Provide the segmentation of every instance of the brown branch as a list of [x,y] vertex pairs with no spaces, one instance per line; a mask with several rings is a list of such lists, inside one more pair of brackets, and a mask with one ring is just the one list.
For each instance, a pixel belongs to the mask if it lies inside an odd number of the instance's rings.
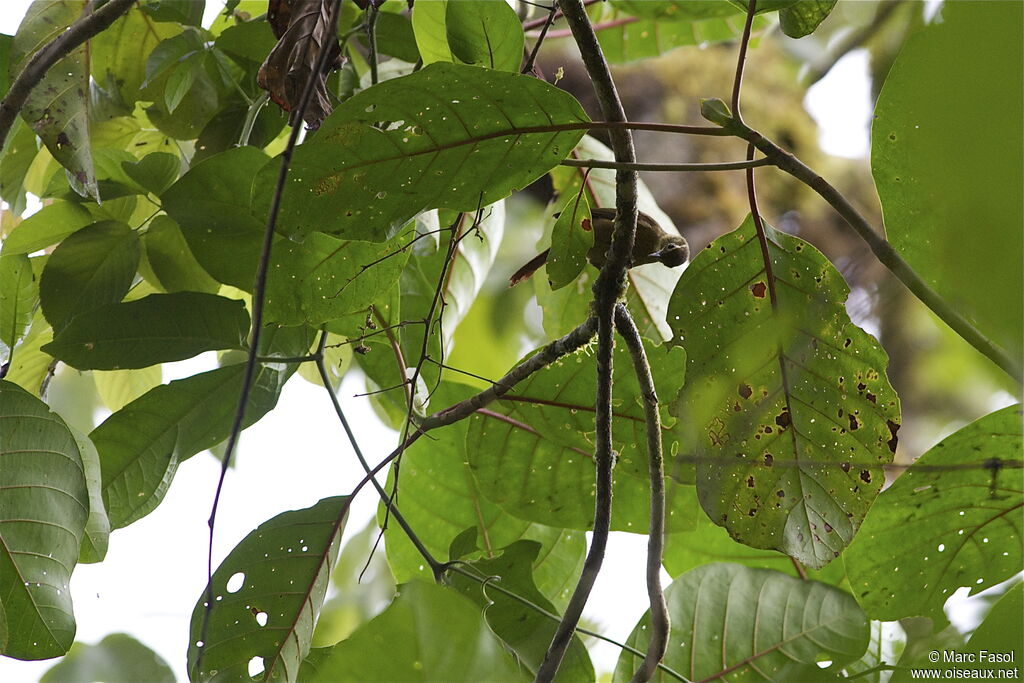
[[74,22],[62,33],[37,51],[28,61],[10,87],[0,106],[0,148],[33,89],[40,83],[49,69],[79,46],[108,27],[131,7],[133,0],[111,0],[105,5],[96,11],[81,17]]
[[650,486],[650,509],[646,579],[650,610],[651,627],[646,655],[640,667],[634,674],[632,682],[644,683],[652,678],[666,651],[670,629],[670,620],[660,578],[664,549],[665,521],[665,493],[660,414],[658,408],[659,403],[649,363],[637,328],[626,307],[620,302],[615,309],[616,328],[628,347],[643,400],[646,422],[646,431]]

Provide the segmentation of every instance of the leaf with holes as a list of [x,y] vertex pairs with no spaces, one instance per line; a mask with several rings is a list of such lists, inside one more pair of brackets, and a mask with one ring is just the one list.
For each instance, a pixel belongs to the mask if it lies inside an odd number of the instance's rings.
[[[701,566],[677,578],[664,592],[672,625],[664,664],[691,681],[770,681],[779,682],[835,680],[843,665],[861,657],[869,644],[868,620],[849,594],[816,581],[805,581],[773,571],[722,563]],[[641,659],[629,652],[622,652],[612,680],[628,681]],[[648,641],[649,615],[645,614],[626,642],[644,652]],[[670,679],[659,671],[652,680],[661,682]],[[827,659],[829,666],[818,666]]]
[[249,329],[249,316],[242,301],[198,292],[178,292],[170,294],[153,294],[140,300],[108,305],[76,317],[43,350],[77,369],[113,370],[142,368],[154,364],[190,358],[205,351],[242,348]]
[[810,244],[765,225],[766,240],[762,246],[750,216],[740,228],[714,241],[695,258],[680,280],[669,307],[669,322],[677,336],[672,343],[686,346],[688,354],[687,382],[675,408],[685,452],[695,453],[699,501],[713,521],[727,528],[734,539],[752,547],[777,549],[816,569],[832,561],[850,542],[883,483],[882,465],[892,461],[900,419],[898,400],[885,375],[887,357],[875,339],[851,323],[843,305],[850,290],[837,270]]
[[[502,398],[471,417],[467,439],[468,461],[482,494],[517,517],[549,525],[577,529],[589,529],[593,516],[594,474],[592,457],[594,446],[594,396],[596,392],[596,367],[592,352],[586,348],[565,357],[527,378]],[[613,511],[613,528],[641,533],[648,527],[649,482],[644,411],[631,360],[624,344],[616,346],[613,382],[615,387],[614,424],[614,447],[619,455],[615,471],[615,507]],[[677,348],[645,346],[660,396],[674,396],[683,382],[685,355]],[[677,513],[676,503],[693,498],[682,494],[675,471],[668,470],[668,529],[687,529],[692,522],[691,516]],[[669,430],[663,432],[665,452],[671,454],[677,446]],[[667,426],[673,423],[667,416],[662,419]]]
[[17,618],[16,627],[11,628],[2,654],[19,659],[44,659],[64,654],[72,644],[76,629],[69,586],[72,571],[77,561],[89,513],[89,495],[80,451],[74,436],[63,420],[38,399],[11,382],[0,379],[0,593],[8,619]]
[[[446,681],[452,683],[477,683],[481,681],[527,681],[526,677],[489,628],[476,605],[452,591],[436,585],[414,581],[401,586],[397,596],[384,612],[359,628],[347,639],[331,647],[314,649],[303,663],[298,679],[312,683],[361,683],[367,681]],[[453,643],[458,645],[456,657]]]
[[[1024,347],[1024,230],[1024,209],[1020,200],[1024,171],[1020,163],[1024,150],[1020,123],[1024,115],[1024,104],[1018,95],[1024,88],[1024,45],[1019,27],[1024,23],[1024,4],[1016,2],[951,3],[943,5],[939,19],[908,37],[884,82],[873,118],[871,164],[889,238],[895,248],[934,289],[1019,361]],[[981,109],[1000,113],[978,122]]]
[[[566,585],[567,577],[577,577],[586,547],[581,532],[539,525],[514,517],[483,496],[467,463],[469,457],[465,442],[467,423],[462,421],[431,433],[432,438],[416,442],[403,456],[401,468],[401,510],[423,544],[437,557],[445,556],[455,538],[467,528],[475,528],[476,547],[487,557],[523,538],[541,542],[542,550],[533,564],[534,578],[546,597],[562,606],[572,586]],[[397,525],[389,524],[385,529],[385,550],[396,581],[402,583],[416,577],[429,581],[433,578],[423,562],[422,557]],[[432,397],[437,405],[450,405],[471,395],[474,391],[467,386],[444,382]],[[384,520],[386,508],[381,504],[378,509],[378,521]]]
[[56,332],[62,331],[74,317],[120,301],[130,289],[140,260],[141,250],[138,234],[127,225],[117,221],[103,221],[86,226],[63,240],[47,260],[40,279],[40,297],[43,313]]
[[30,327],[35,309],[38,303],[38,286],[29,257],[22,254],[14,255],[0,254],[0,364],[8,362],[16,345],[25,337]]
[[[879,496],[855,541],[843,557],[857,600],[873,618],[891,620],[914,615],[941,617],[943,604],[960,586],[970,586],[972,595],[1020,572],[1023,560],[1020,542],[1022,530],[1021,512],[1024,506],[1020,469],[1024,464],[1022,452],[1021,405],[1002,409],[973,422],[934,446]],[[1002,471],[985,467],[997,460],[1002,464]]]
[[[558,130],[558,126],[589,121],[575,98],[535,78],[455,64],[435,63],[413,74],[380,83],[343,102],[324,124],[316,136],[296,149],[281,208],[279,232],[297,238],[317,230],[349,239],[382,241],[393,235],[420,211],[433,208],[473,211],[493,203],[528,185],[561,161],[583,134],[575,130]],[[255,214],[266,215],[276,181],[277,165],[272,164],[259,173],[254,188]]]
[[[55,159],[69,171],[69,179],[75,180],[75,188],[80,194],[99,200],[90,147],[89,124],[89,54],[87,45],[83,43],[54,65],[29,95],[21,111],[21,116],[42,140]],[[59,35],[82,14],[88,4],[85,0],[52,0],[31,3],[14,39],[11,56],[11,74],[19,74],[30,58],[41,48]]]
[[[237,400],[243,383],[244,363],[223,367],[155,387],[114,413],[92,431],[90,436],[100,455],[103,475],[103,496],[113,528],[122,528],[147,515],[162,501],[180,463],[203,450],[214,447],[229,436]],[[295,365],[262,363],[257,366],[243,428],[254,424],[275,406],[283,385],[295,370]],[[309,345],[301,330],[295,329],[285,330],[267,329],[261,344],[267,350],[277,349],[293,356],[308,352]]]
[[[207,593],[200,596],[192,614],[188,655],[189,676],[191,681],[248,680],[253,674],[249,665],[254,659],[260,663],[262,680],[296,680],[300,664],[309,652],[313,630],[337,559],[348,502],[347,496],[324,498],[311,508],[285,512],[261,524],[236,546],[215,571],[212,578],[213,605],[207,605]],[[204,617],[209,620],[204,630]]]
[[[537,588],[531,570],[541,551],[541,544],[531,541],[518,541],[499,554],[465,563],[476,576],[492,577],[495,583],[521,598],[517,599],[453,572],[449,578],[451,586],[481,606],[490,629],[499,637],[531,674],[536,674],[559,624],[537,611],[537,606],[550,613],[557,611]],[[566,683],[596,680],[593,664],[579,636],[574,634],[554,680]],[[522,597],[533,604],[523,605]]]

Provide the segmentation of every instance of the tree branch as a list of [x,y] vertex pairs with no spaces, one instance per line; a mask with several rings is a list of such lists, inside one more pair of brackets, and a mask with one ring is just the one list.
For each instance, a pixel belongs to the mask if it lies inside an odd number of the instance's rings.
[[131,7],[134,0],[111,0],[100,9],[77,19],[62,33],[37,51],[28,61],[10,87],[0,106],[0,148],[1,148],[18,114],[23,107],[31,92],[42,80],[49,69],[80,45],[107,28]]
[[619,302],[615,311],[616,328],[626,344],[630,353],[644,405],[650,485],[650,512],[646,579],[650,610],[651,626],[646,656],[631,680],[635,683],[645,683],[652,678],[666,651],[670,627],[670,620],[660,578],[664,547],[665,521],[665,493],[660,414],[658,408],[659,403],[648,360],[637,328],[626,307]]
[[[596,479],[594,527],[591,544],[579,580],[536,676],[536,681],[545,682],[553,680],[572,638],[602,564],[611,524],[612,478],[615,456],[612,447],[612,380],[614,335],[614,308],[626,285],[625,276],[636,232],[638,175],[635,170],[616,170],[616,219],[608,257],[594,284],[594,309],[598,327],[595,457]],[[582,0],[560,0],[560,5],[578,46],[586,69],[591,78],[605,119],[610,125],[610,142],[617,162],[634,163],[636,158],[631,135],[625,127],[626,117],[608,66]]]
[[877,259],[924,304],[960,336],[1019,383],[1024,383],[1024,372],[1019,362],[985,336],[922,279],[885,238],[881,236],[838,190],[797,158],[742,122],[734,119],[723,128],[750,142],[770,160],[772,164],[796,178],[811,188],[833,207],[868,245]]

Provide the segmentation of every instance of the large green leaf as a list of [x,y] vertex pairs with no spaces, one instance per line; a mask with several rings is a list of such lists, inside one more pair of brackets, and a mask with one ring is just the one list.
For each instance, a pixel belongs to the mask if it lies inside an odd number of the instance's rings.
[[482,681],[523,681],[527,679],[486,624],[478,608],[465,598],[449,590],[422,582],[413,581],[401,586],[394,602],[380,615],[360,628],[346,640],[332,647],[314,649],[303,663],[298,679],[312,683],[365,683],[369,681],[401,681],[405,683],[429,683],[437,680],[455,683],[478,683]]
[[800,38],[810,34],[827,18],[836,4],[838,0],[803,0],[780,10],[780,24],[783,31],[787,36],[794,38]]
[[672,343],[685,345],[688,355],[687,382],[676,406],[685,452],[695,454],[699,500],[713,522],[726,527],[734,538],[751,547],[779,549],[815,569],[832,561],[851,540],[884,480],[882,465],[892,461],[900,419],[898,400],[885,375],[887,357],[875,339],[851,323],[843,305],[850,290],[837,270],[810,244],[765,225],[769,271],[752,221],[749,217],[740,228],[710,243],[684,272],[669,306],[669,321],[677,335]]
[[[590,349],[584,349],[563,358],[518,384],[512,391],[471,418],[467,439],[468,463],[483,494],[517,517],[553,526],[587,530],[592,524],[595,480],[593,463],[594,419],[594,396],[596,392],[596,364]],[[643,405],[628,350],[621,344],[616,347],[614,369],[614,447],[618,455],[615,471],[615,506],[613,512],[613,528],[641,533],[648,527],[649,480]],[[680,349],[645,345],[660,396],[675,396],[682,384],[686,358]],[[684,529],[692,526],[692,515],[676,514],[676,504],[692,498],[675,485],[675,472],[668,470],[668,529]],[[665,453],[672,453],[676,446],[670,432],[665,431]],[[673,420],[665,415],[664,424],[671,425]]]
[[[775,681],[785,683],[834,680],[845,664],[862,656],[869,642],[868,620],[849,594],[816,581],[805,581],[772,571],[716,562],[693,570],[677,578],[665,591],[672,627],[663,664],[692,681]],[[640,660],[630,652],[622,652],[613,681],[628,681]],[[643,651],[648,643],[649,615],[645,614],[626,642]],[[659,671],[652,681],[676,680]],[[818,662],[831,662],[826,668]]]
[[98,85],[112,95],[116,94],[118,102],[130,113],[135,102],[141,98],[140,88],[146,79],[147,60],[156,47],[163,41],[181,33],[181,25],[153,22],[139,6],[133,6],[107,29],[90,40],[92,75]]
[[[250,199],[253,180],[258,170],[267,164],[269,159],[261,150],[246,146],[224,152],[201,162],[193,167],[161,196],[162,204],[168,215],[176,221],[198,262],[214,279],[244,290],[251,289],[259,256],[265,221],[250,214]],[[272,164],[276,173],[278,165]]]
[[446,4],[446,27],[448,44],[454,57],[463,63],[506,71],[518,72],[524,53],[524,38],[522,28],[516,12],[506,3],[489,0],[457,0]]
[[159,363],[185,359],[210,350],[242,348],[249,329],[249,317],[242,301],[196,292],[180,292],[169,294],[153,294],[137,301],[108,305],[77,317],[42,350],[75,368],[107,370],[140,368]]
[[[42,140],[51,153],[68,171],[80,193],[99,199],[91,155],[89,131],[89,53],[87,44],[82,44],[54,65],[29,95],[21,111],[21,116]],[[18,74],[30,58],[47,43],[59,35],[82,14],[88,3],[84,0],[51,0],[31,3],[15,36],[11,57],[11,74]]]
[[0,355],[0,363],[5,363],[9,361],[14,348],[28,332],[38,300],[38,287],[30,259],[24,255],[12,255],[0,254]]
[[[538,612],[535,608],[477,581],[473,581],[458,573],[451,573],[448,578],[452,586],[469,597],[483,608],[488,625],[532,674],[537,672],[559,624]],[[540,544],[532,541],[518,541],[493,558],[485,558],[466,563],[465,568],[480,578],[490,577],[505,589],[551,613],[557,612],[554,607],[535,585],[531,570],[541,550]],[[570,683],[595,680],[595,673],[587,651],[579,637],[574,635],[554,680]]]
[[448,0],[437,0],[437,1],[421,3],[418,7],[413,7],[412,18],[411,22],[418,51],[425,65],[437,62],[454,62],[455,58],[449,46],[446,27]]
[[[567,94],[535,78],[461,65],[434,63],[415,73],[378,84],[343,102],[325,122],[315,137],[295,150],[291,181],[286,185],[278,231],[298,238],[316,230],[348,238],[383,242],[421,210],[440,207],[469,212],[492,203],[527,185],[561,161],[583,134],[579,131],[551,132],[549,128],[562,124],[578,124],[588,120],[578,102]],[[259,174],[254,189],[256,214],[265,215],[277,176],[277,165],[269,165]]]
[[138,683],[143,680],[149,683],[174,683],[175,677],[169,665],[155,652],[131,636],[120,632],[106,636],[95,646],[77,642],[73,645],[67,656],[43,675],[39,683],[80,683],[84,681],[104,681],[108,683]]
[[1020,125],[1024,109],[1019,93],[1024,89],[1024,48],[1020,28],[1024,19],[1024,5],[1014,2],[950,2],[942,6],[940,19],[909,37],[887,77],[876,108],[872,132],[872,168],[890,241],[933,287],[997,342],[1019,357],[1024,347],[1024,302],[1019,294],[1024,287],[1024,208],[1019,200],[1024,174],[1020,161],[1024,153],[1024,135]]
[[77,561],[89,511],[89,497],[81,455],[74,436],[66,424],[41,401],[11,382],[0,380],[0,599],[10,627],[4,655],[21,659],[44,659],[64,654],[72,644],[76,629],[69,586],[72,571]]
[[[481,495],[469,466],[465,442],[467,423],[462,421],[431,433],[432,439],[418,441],[403,456],[400,473],[401,511],[427,549],[437,557],[445,557],[454,539],[468,528],[475,528],[477,546],[483,557],[493,557],[502,549],[521,539],[530,539],[541,543],[542,552],[535,557],[534,578],[547,599],[563,605],[567,583],[570,590],[581,566],[585,549],[584,535],[577,531],[547,527],[514,517]],[[416,577],[428,580],[432,578],[420,555],[397,524],[390,522],[385,531],[385,546],[389,562],[397,582],[403,583]],[[433,397],[437,405],[450,405],[471,395],[473,391],[467,386],[442,383]],[[378,520],[384,520],[385,508],[382,504],[378,511]]]
[[[205,592],[199,598],[192,615],[188,653],[189,676],[192,681],[251,680],[250,660],[259,659],[261,681],[296,680],[300,664],[309,651],[313,631],[337,557],[349,498],[340,496],[323,499],[310,508],[285,512],[261,524],[236,546],[215,571],[212,580],[214,603],[208,606]],[[208,629],[203,633],[204,616],[208,616]]]
[[20,119],[16,119],[0,151],[3,155],[4,162],[0,167],[0,197],[10,205],[10,210],[19,216],[26,209],[26,195],[25,180],[28,172],[39,151],[37,139],[31,128]]
[[[82,228],[95,222],[88,210],[79,204],[65,201],[56,201],[41,209],[21,222],[3,242],[3,255],[28,254],[55,244]],[[9,159],[5,155],[5,162]]]
[[33,394],[40,394],[44,383],[50,372],[50,365],[55,362],[52,357],[41,351],[39,348],[52,340],[52,330],[42,314],[41,310],[37,309],[34,315],[28,333],[19,345],[7,372],[6,379],[22,387]]
[[115,412],[162,383],[162,369],[160,365],[154,365],[146,368],[134,370],[93,371],[93,377],[97,393],[104,406],[111,411]]
[[[113,528],[124,527],[151,512],[162,500],[180,463],[203,450],[212,448],[228,437],[243,380],[244,363],[227,366],[155,387],[113,414],[93,430],[90,436],[100,454],[103,474],[103,495]],[[262,363],[257,367],[243,428],[254,424],[275,406],[282,387],[295,369],[294,365]],[[301,343],[282,348],[299,348],[302,354]]]
[[166,291],[197,291],[211,293],[217,293],[220,285],[203,268],[196,259],[176,222],[167,215],[159,215],[151,221],[142,240],[147,262],[159,284]]
[[138,235],[126,224],[114,221],[103,221],[85,227],[63,240],[46,262],[40,281],[40,300],[44,314],[56,332],[62,331],[76,316],[90,312],[107,305],[119,303],[130,288],[140,261],[141,250]]
[[84,531],[84,535],[79,557],[79,563],[93,563],[102,561],[106,554],[109,542],[110,526],[102,496],[102,480],[100,459],[95,446],[87,435],[69,426],[78,447],[82,462],[89,500],[89,516]]
[[[959,586],[970,586],[973,594],[1017,574],[1024,563],[1020,542],[1024,501],[1019,467],[1024,466],[1022,450],[1021,405],[1002,409],[973,422],[933,447],[879,496],[855,541],[843,557],[857,599],[871,617],[886,620],[917,615],[942,618],[942,605]],[[1005,460],[1008,470],[997,474],[984,466],[993,459]]]

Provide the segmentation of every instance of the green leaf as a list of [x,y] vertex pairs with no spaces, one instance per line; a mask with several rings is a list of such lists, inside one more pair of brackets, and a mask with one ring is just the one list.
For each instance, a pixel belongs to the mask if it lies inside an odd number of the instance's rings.
[[174,22],[199,27],[205,11],[206,0],[145,0],[140,6],[143,11],[157,22]]
[[[215,45],[218,49],[231,56],[258,66],[264,61],[276,42],[268,22],[252,21],[227,27],[216,39]],[[380,31],[383,17],[392,15],[381,15],[378,19],[377,30]]]
[[[663,664],[690,680],[724,680],[737,681],[775,681],[782,683],[834,680],[845,664],[861,657],[869,642],[868,620],[849,594],[816,581],[805,581],[772,571],[716,562],[693,570],[674,580],[665,592],[671,624],[668,649]],[[612,680],[628,681],[641,660],[630,652],[622,652]],[[649,638],[650,616],[645,614],[626,642],[644,652]],[[664,673],[658,672],[652,681],[670,681]],[[823,660],[831,662],[825,669],[818,666]]]
[[[1020,615],[1024,613],[1024,584],[1018,581],[1007,590],[991,608],[983,621],[971,635],[968,645],[974,653],[983,650],[1002,655],[1017,651],[1024,637]],[[995,663],[999,660],[988,660]]]
[[[593,455],[596,366],[591,350],[586,348],[561,359],[518,384],[512,391],[488,407],[488,412],[472,416],[466,442],[470,466],[482,493],[508,512],[523,519],[565,528],[586,529],[592,524],[594,487]],[[615,505],[612,522],[615,529],[644,533],[648,525],[649,482],[644,411],[631,360],[624,345],[616,346],[613,381],[615,386],[614,447],[619,455],[615,471]],[[676,395],[683,381],[685,355],[679,350],[645,344],[659,396]],[[668,506],[667,525],[670,530],[689,528],[693,516],[674,513],[677,501],[692,498],[678,489],[670,469],[667,494]],[[665,432],[665,453],[674,453],[671,432]],[[663,423],[670,427],[673,420],[664,415]]]
[[781,28],[786,35],[792,38],[800,38],[811,34],[828,16],[836,4],[837,0],[802,0],[782,9],[779,12]]
[[109,542],[110,526],[102,496],[101,467],[99,456],[94,445],[87,435],[69,426],[71,432],[76,442],[81,458],[87,487],[89,503],[89,516],[84,531],[83,539],[78,561],[83,564],[101,562],[105,557]]
[[170,667],[157,653],[127,634],[118,633],[107,636],[94,646],[76,642],[65,657],[42,676],[39,683],[80,683],[84,681],[105,681],[109,683],[137,683],[142,680],[151,683],[174,683],[175,677]]
[[897,662],[906,645],[906,634],[898,622],[891,622],[871,621],[869,625],[870,637],[868,648],[860,659],[846,665],[845,672],[848,678],[854,678],[854,674],[860,674],[854,679],[867,683],[887,683],[891,674],[885,668],[879,670],[879,666],[890,665]]
[[1019,124],[1024,116],[1024,105],[1017,95],[1024,87],[1024,55],[1019,28],[1024,19],[1024,4],[1010,2],[948,3],[941,8],[941,18],[909,37],[890,71],[878,99],[872,131],[872,169],[891,243],[932,287],[1014,356],[1020,357],[1024,344],[1024,302],[1019,295],[1024,283],[1024,210],[1019,199],[1024,173],[1019,161],[1024,153],[1024,135]]
[[170,187],[178,178],[182,163],[177,155],[163,152],[156,152],[145,155],[141,160],[134,162],[122,162],[123,171],[142,187],[156,195],[160,195]]
[[552,229],[551,246],[546,265],[546,272],[552,290],[558,290],[576,279],[583,270],[587,262],[587,253],[593,247],[594,239],[589,202],[584,194],[580,194],[578,202],[571,197],[564,206]]
[[[83,44],[72,51],[48,70],[40,83],[32,90],[21,110],[21,116],[42,140],[55,159],[68,170],[76,185],[76,192],[100,201],[93,168],[88,124],[89,112],[89,54],[87,45]],[[84,0],[51,0],[30,5],[15,36],[11,58],[11,74],[17,74],[37,51],[60,34],[81,15],[87,4]]]
[[[709,244],[683,273],[669,307],[669,320],[676,335],[672,343],[685,345],[689,356],[688,381],[676,404],[684,452],[695,454],[699,501],[710,518],[747,546],[778,549],[814,569],[826,566],[848,545],[885,480],[882,465],[892,461],[900,419],[898,399],[885,377],[887,357],[875,339],[851,323],[844,306],[849,290],[840,273],[810,244],[765,225],[766,243],[762,248],[750,216],[741,227]],[[762,249],[770,256],[771,269],[768,275]]]
[[147,261],[160,285],[167,293],[184,290],[215,293],[219,290],[220,284],[211,277],[196,260],[177,223],[167,215],[159,215],[151,221],[142,239]]
[[463,63],[517,73],[524,56],[524,38],[521,24],[515,11],[506,3],[483,0],[459,0],[454,2],[447,2],[446,19],[447,40],[453,56]]
[[22,221],[3,242],[3,255],[29,254],[57,243],[73,233],[94,222],[89,211],[80,204],[64,201],[55,201]]
[[165,102],[168,114],[172,114],[192,87],[196,78],[201,72],[204,67],[206,54],[204,51],[191,54],[175,66],[167,80],[164,90]]
[[612,5],[633,16],[648,19],[687,21],[693,21],[712,18],[735,15],[743,11],[730,3],[719,0],[663,0],[659,2],[650,2],[646,0],[613,0]]
[[3,156],[4,163],[0,167],[0,198],[9,203],[11,212],[20,215],[26,208],[25,182],[26,176],[39,151],[37,140],[31,128],[20,120],[16,119],[0,151]]
[[312,683],[361,683],[367,681],[402,681],[408,683],[427,683],[431,681],[444,681],[452,683],[477,683],[481,681],[523,681],[527,680],[486,624],[478,608],[465,598],[441,587],[414,581],[401,586],[394,602],[380,615],[358,629],[347,639],[332,647],[314,649],[302,664],[298,679]]
[[418,51],[426,66],[438,62],[454,62],[455,58],[449,45],[446,25],[448,0],[437,0],[430,2],[425,2],[413,7],[411,22]]
[[55,363],[53,358],[40,350],[41,346],[52,340],[52,330],[39,309],[37,308],[27,335],[20,344],[9,367],[6,379],[34,394],[42,394],[42,386],[51,371],[51,363]]
[[108,305],[77,317],[42,350],[76,368],[106,370],[140,368],[159,363],[185,359],[209,350],[242,348],[249,326],[249,318],[242,301],[196,292],[179,292],[170,294],[154,294],[137,301]]
[[68,582],[77,560],[89,512],[89,498],[81,454],[73,434],[66,424],[41,401],[9,381],[0,380],[0,592],[9,623],[16,619],[16,627],[10,629],[3,654],[18,659],[43,659],[63,655],[72,644],[76,630]]
[[[456,536],[469,528],[474,528],[476,545],[488,557],[522,539],[532,539],[541,543],[542,551],[534,560],[534,571],[541,590],[548,599],[564,605],[564,593],[578,574],[585,550],[584,536],[579,532],[534,524],[508,514],[481,494],[470,469],[465,441],[468,425],[463,421],[433,432],[433,439],[416,442],[403,456],[401,470],[401,511],[428,550],[437,557],[444,557]],[[433,579],[422,557],[397,525],[391,524],[385,529],[385,549],[396,581],[403,583],[414,578]],[[433,397],[437,405],[450,405],[471,395],[473,391],[468,386],[445,382],[439,386]],[[386,508],[380,504],[377,520],[383,520]]]
[[[458,573],[449,573],[449,580],[453,588],[467,596],[483,608],[485,617],[491,629],[517,657],[518,661],[532,674],[536,673],[551,642],[558,624],[540,613],[536,609],[476,581],[470,580]],[[475,575],[487,577],[501,577],[494,580],[502,587],[550,613],[556,612],[554,605],[539,591],[533,580],[531,568],[536,561],[542,546],[534,541],[518,541],[492,559],[482,559],[466,563]],[[595,672],[586,649],[579,637],[574,635],[554,680],[568,683],[595,680]]]
[[[409,18],[397,13],[383,12],[378,15],[375,26],[375,38],[378,51],[409,63],[416,63],[420,58],[412,23]],[[359,33],[360,42],[365,46],[365,34]],[[445,3],[439,2],[424,3],[441,6],[442,10]]]
[[40,299],[44,315],[58,334],[78,316],[89,313],[110,304],[117,304],[130,289],[140,260],[141,249],[137,233],[122,222],[104,221],[83,228],[63,240],[46,262],[40,280]]
[[154,365],[149,367],[135,370],[94,371],[93,376],[97,392],[104,406],[111,411],[116,412],[148,391],[161,384],[162,378],[161,365]]
[[13,43],[13,36],[4,34],[0,34],[0,99],[6,96],[10,83],[9,73],[10,67],[10,55]]
[[[588,121],[578,102],[567,94],[535,78],[459,65],[438,63],[407,76],[380,83],[343,102],[325,122],[314,138],[296,149],[292,166],[292,181],[286,185],[278,231],[297,238],[318,230],[345,238],[383,242],[422,210],[440,207],[469,212],[492,203],[527,185],[561,161],[582,135],[579,131],[529,132],[533,129]],[[265,215],[277,174],[276,163],[260,172],[253,191],[257,215]]]
[[[192,614],[188,655],[189,676],[191,681],[249,680],[249,661],[255,658],[261,661],[263,680],[295,680],[301,663],[309,651],[313,629],[327,590],[330,576],[336,562],[349,498],[340,496],[323,499],[310,508],[285,512],[261,524],[235,547],[214,573],[211,581],[215,602],[207,609],[205,592],[199,598]],[[203,634],[202,623],[208,611],[208,629]],[[202,647],[201,670],[197,661]]]
[[[1019,540],[1022,530],[1020,513],[1024,500],[1019,484],[1019,468],[1023,465],[1020,404],[1000,410],[973,422],[933,447],[878,497],[857,538],[844,557],[850,581],[859,602],[872,617],[887,620],[916,615],[942,618],[942,605],[959,586],[970,586],[973,594],[1019,573],[1023,558]],[[1008,471],[997,474],[984,465],[993,458],[1005,460]]]
[[145,98],[140,91],[147,77],[147,62],[154,53],[183,32],[181,26],[171,23],[154,23],[140,7],[133,6],[109,27],[90,40],[92,75],[98,85],[109,93],[116,94],[116,98],[126,114],[131,114],[135,102]]
[[261,151],[248,146],[223,152],[194,166],[161,196],[162,204],[168,215],[176,221],[198,262],[214,279],[246,291],[252,288],[265,222],[250,214],[250,201],[253,179],[260,168],[268,163],[269,158]]
[[8,362],[15,347],[28,332],[39,297],[38,288],[29,257],[22,255],[12,255],[0,254],[0,350],[4,354],[0,358],[2,363]]
[[[103,496],[113,528],[124,527],[151,512],[162,500],[180,463],[198,453],[217,445],[229,436],[244,376],[244,363],[237,363],[155,387],[113,414],[93,430],[90,436],[100,455],[103,473]],[[250,426],[275,407],[282,387],[296,367],[292,364],[262,363],[257,366],[242,428]],[[299,331],[267,329],[264,336],[263,349],[270,354],[298,355],[309,350]]]

